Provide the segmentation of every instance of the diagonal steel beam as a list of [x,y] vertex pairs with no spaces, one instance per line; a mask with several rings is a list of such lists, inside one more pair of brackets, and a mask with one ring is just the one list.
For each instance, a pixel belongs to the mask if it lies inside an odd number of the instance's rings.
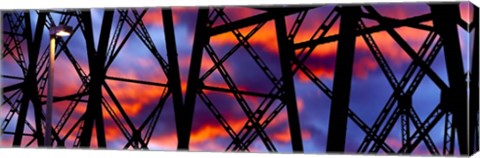
[[[395,28],[407,26],[414,24],[423,22],[430,21],[432,18],[431,14],[425,14],[423,15],[417,16],[397,21],[394,23],[383,24],[370,27],[364,29],[359,31],[355,32],[355,35],[358,36],[362,35],[362,34],[379,32],[384,31],[390,28]],[[339,39],[340,35],[336,34],[338,35],[333,35],[322,38],[296,43],[294,46],[295,49],[300,49],[306,47],[310,47],[316,45],[328,43],[336,41],[340,40]]]
[[[408,55],[412,58],[413,62],[420,66],[438,87],[442,90],[444,90],[448,88],[448,87],[445,83],[428,65],[416,54],[414,49],[399,35],[397,31],[395,31],[393,27],[388,27],[386,30],[389,35],[401,46]],[[365,6],[366,9],[372,14],[376,16],[380,16],[380,14],[371,6]],[[380,25],[388,23],[388,21],[385,21],[381,20],[380,22],[379,20]]]
[[293,40],[288,40],[287,33],[285,18],[283,17],[276,17],[275,20],[275,27],[277,39],[281,68],[282,74],[282,78],[283,86],[280,88],[283,93],[281,97],[282,102],[286,103],[287,109],[288,119],[290,134],[292,145],[293,152],[303,152],[303,147],[301,131],[300,123],[297,104],[292,69],[292,59],[295,58],[295,53],[293,47]]
[[277,17],[282,17],[293,14],[303,11],[315,8],[313,7],[300,7],[298,8],[287,9],[280,11],[282,12],[268,12],[257,15],[232,22],[233,23],[217,26],[212,28],[210,36],[213,36],[228,32],[234,29],[237,29],[260,23],[266,21],[272,20]]
[[185,130],[182,125],[180,125],[181,121],[177,121],[185,117],[184,115],[183,100],[182,90],[179,67],[177,50],[176,46],[173,17],[171,8],[166,8],[162,10],[162,14],[164,30],[166,47],[169,67],[167,75],[168,77],[168,84],[169,88],[172,93],[173,104],[175,116],[176,123],[176,127],[177,131]]

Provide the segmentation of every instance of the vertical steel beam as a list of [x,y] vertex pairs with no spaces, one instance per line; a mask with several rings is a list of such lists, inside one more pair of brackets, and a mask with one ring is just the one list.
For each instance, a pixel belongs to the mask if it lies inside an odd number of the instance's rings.
[[333,93],[330,114],[328,134],[326,152],[344,152],[346,132],[347,122],[347,115],[349,104],[351,83],[353,66],[355,46],[356,34],[355,36],[356,23],[359,19],[358,16],[361,12],[360,7],[356,6],[343,6],[341,9],[341,17],[339,35],[339,39],[337,49],[336,63],[335,68],[333,86]]
[[90,145],[93,126],[96,114],[94,112],[96,111],[94,107],[100,105],[99,98],[97,93],[99,88],[94,88],[101,85],[94,85],[97,72],[98,68],[96,68],[96,52],[94,42],[91,15],[89,11],[85,11],[81,13],[81,17],[84,27],[84,31],[83,33],[85,38],[87,50],[88,59],[91,78],[89,86],[89,98],[86,111],[84,115],[84,122],[81,133],[79,143],[80,141],[80,146],[85,147],[89,147]]
[[45,21],[46,13],[40,13],[37,20],[37,24],[35,30],[35,37],[31,31],[30,13],[25,13],[25,26],[24,35],[27,39],[27,43],[28,55],[29,61],[28,72],[25,78],[25,83],[23,86],[22,93],[24,94],[21,100],[21,104],[20,111],[16,128],[14,136],[13,145],[15,146],[19,146],[21,145],[28,108],[29,101],[32,101],[34,108],[36,129],[35,136],[37,140],[39,146],[44,146],[44,139],[42,130],[41,117],[41,105],[38,101],[38,93],[36,88],[37,86],[36,71],[40,45]]
[[99,70],[95,85],[98,83],[98,87],[95,87],[96,94],[99,94],[100,97],[98,105],[94,106],[98,114],[95,122],[96,126],[97,141],[99,147],[106,147],[106,142],[104,124],[103,120],[102,101],[102,86],[105,81],[106,71],[105,67],[107,50],[112,26],[114,10],[105,10],[101,28],[101,31],[97,51],[98,63],[98,67],[95,68]]
[[183,114],[186,115],[182,118],[178,118],[181,120],[175,120],[180,122],[182,130],[177,132],[179,141],[178,144],[178,150],[189,150],[189,145],[190,135],[192,124],[193,118],[193,114],[195,107],[196,96],[201,85],[199,81],[199,77],[201,65],[203,50],[204,46],[209,43],[211,26],[208,26],[208,18],[209,8],[200,8],[198,12],[194,39],[194,43],[192,49],[191,61],[188,78],[187,84],[187,88],[184,106],[185,110]]
[[[473,13],[474,12],[473,20],[472,24],[475,31],[473,37],[470,37],[470,40],[473,40],[473,48],[471,52],[472,61],[470,81],[470,110],[469,108],[470,115],[470,119],[469,117],[470,123],[469,125],[470,129],[470,133],[473,137],[469,139],[475,141],[471,143],[472,153],[479,150],[478,138],[479,140],[478,129],[479,103],[479,85],[480,87],[479,80],[479,66],[480,68],[479,61],[479,52],[480,54],[479,45],[479,9],[478,7],[474,7]],[[472,31],[470,30],[470,35],[472,35]],[[474,4],[469,4],[472,5]]]
[[[172,16],[172,12],[171,7],[167,9],[162,9],[162,14],[164,29],[166,47],[169,67],[168,72],[168,86],[172,94],[173,102],[176,124],[176,128],[177,132],[185,130],[182,125],[180,119],[185,119],[183,107],[183,100],[181,88],[181,83],[179,69],[178,60],[178,56],[176,46],[173,17]],[[177,133],[178,142],[180,142],[180,137]]]
[[[32,97],[31,99],[33,106],[34,110],[35,120],[36,132],[35,132],[37,140],[37,143],[40,147],[41,145],[50,146],[47,144],[43,144],[44,138],[42,130],[42,118],[44,118],[42,112],[42,106],[41,102],[37,88],[37,81],[36,77],[38,75],[34,72],[33,76],[35,76],[32,80],[31,87],[30,85],[31,90],[30,92]],[[33,62],[29,60],[29,63],[33,70],[34,70],[38,69],[36,65],[39,53],[41,43],[43,35],[44,26],[46,21],[46,14],[48,14],[44,12],[40,12],[37,19],[37,25],[35,29],[35,33],[33,46],[34,55],[36,59],[33,59],[34,62]],[[44,128],[52,128],[52,126],[48,125]],[[38,142],[41,141],[43,142]]]
[[282,79],[283,84],[281,88],[283,93],[281,99],[285,103],[287,108],[288,120],[290,131],[290,135],[292,143],[293,152],[303,152],[303,147],[301,134],[301,130],[298,111],[297,106],[295,90],[293,78],[292,65],[292,60],[295,56],[293,45],[293,41],[287,38],[287,32],[285,18],[283,17],[275,17],[275,27],[276,33],[279,52],[280,61],[282,74]]
[[97,51],[95,51],[93,40],[93,31],[91,21],[91,17],[89,12],[82,12],[82,20],[84,23],[85,30],[84,34],[86,38],[90,72],[91,78],[89,86],[89,99],[87,104],[87,108],[85,114],[84,126],[81,134],[80,141],[80,146],[85,147],[90,146],[92,133],[95,122],[95,126],[97,134],[97,141],[99,147],[106,147],[104,125],[103,126],[102,105],[102,85],[105,79],[105,67],[106,53],[112,24],[113,16],[113,11],[105,11],[102,23],[100,36]]
[[456,128],[458,134],[459,148],[462,155],[466,154],[469,155],[472,153],[468,143],[471,142],[469,138],[470,134],[468,130],[468,126],[467,122],[468,118],[467,95],[465,73],[463,65],[459,38],[457,26],[457,22],[460,17],[460,12],[458,4],[432,4],[430,6],[433,17],[433,24],[435,29],[443,40],[444,44],[444,50],[447,73],[448,73],[449,87],[448,109],[452,110],[453,116],[453,123]]

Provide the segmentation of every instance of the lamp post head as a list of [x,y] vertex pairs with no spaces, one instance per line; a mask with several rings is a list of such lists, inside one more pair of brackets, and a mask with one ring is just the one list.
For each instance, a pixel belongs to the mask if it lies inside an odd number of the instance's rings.
[[72,30],[73,30],[71,26],[61,25],[57,26],[55,26],[51,27],[50,31],[50,35],[53,36],[69,36],[71,34]]

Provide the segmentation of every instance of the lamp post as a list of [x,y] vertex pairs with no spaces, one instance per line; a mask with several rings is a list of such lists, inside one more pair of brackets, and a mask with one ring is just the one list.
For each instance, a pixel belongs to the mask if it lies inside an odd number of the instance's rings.
[[53,99],[53,91],[54,71],[55,49],[56,42],[55,41],[57,36],[63,37],[64,36],[68,36],[70,35],[72,31],[72,27],[63,25],[58,25],[60,26],[52,26],[49,33],[50,33],[50,53],[49,58],[48,77],[48,84],[47,97],[46,118],[46,122],[45,139],[44,145],[48,147],[52,145],[51,142],[51,138],[52,134],[51,134],[52,115],[53,107],[52,109]]

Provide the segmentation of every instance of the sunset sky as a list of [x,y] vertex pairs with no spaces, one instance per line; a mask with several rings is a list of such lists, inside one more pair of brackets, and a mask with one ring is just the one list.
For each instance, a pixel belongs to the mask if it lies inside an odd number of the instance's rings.
[[[362,37],[358,35],[356,42],[353,76],[350,98],[350,108],[366,123],[371,126],[393,91]],[[324,153],[326,146],[330,107],[330,99],[318,88],[299,70],[295,76],[294,81],[305,153]],[[160,65],[136,34],[132,34],[107,72],[107,76],[119,77],[161,83],[166,83],[167,79]],[[110,80],[106,80],[128,115],[138,128],[158,102],[164,88]],[[230,144],[231,139],[202,101],[197,97],[190,145],[191,151],[223,151]],[[223,64],[239,89],[262,93],[268,93],[274,86],[242,46],[238,51]],[[182,87],[184,96],[186,88],[198,7],[175,7],[173,11],[173,15]],[[277,78],[281,77],[280,63],[276,39],[275,24],[271,19],[254,35],[248,41]],[[165,105],[149,145],[150,150],[176,150],[177,143],[172,100],[170,96]],[[332,90],[337,42],[331,42],[316,47],[305,64]],[[412,60],[385,30],[372,35],[399,81]],[[64,96],[76,93],[82,83],[75,70],[63,51],[56,60],[54,96]],[[206,93],[237,133],[248,120],[232,94],[205,90]],[[413,97],[413,105],[422,122],[439,103],[440,91],[428,77],[424,78]],[[285,108],[265,130],[280,153],[292,152],[286,109]],[[403,19],[429,13],[430,9],[428,5],[423,3],[413,4],[377,4],[372,6],[383,16],[399,19]],[[150,8],[143,20],[148,32],[162,56],[167,60],[161,12],[161,8]],[[309,11],[294,41],[296,43],[307,41],[335,5],[326,5]],[[105,110],[104,113],[108,149],[121,149],[128,142]],[[87,54],[83,34],[79,31],[73,35],[68,47],[85,72],[89,73]],[[239,42],[230,31],[210,38],[210,42],[220,59],[223,55]],[[349,118],[347,128],[346,153],[355,153],[366,134]],[[427,36],[427,31],[406,27],[394,29],[417,51]],[[232,22],[264,12],[263,11],[241,7],[226,7],[225,12]],[[459,27],[460,42],[465,70],[469,70],[469,33]],[[2,59],[2,75],[23,76],[20,68],[9,55]],[[402,147],[400,119],[385,142],[396,151]],[[431,67],[448,86],[444,56],[442,49]],[[91,9],[95,43],[98,43],[103,14],[103,9]],[[438,149],[442,152],[444,121],[443,117],[430,134]],[[229,88],[217,70],[205,80],[205,85]],[[72,120],[68,121],[61,135],[66,132],[86,109],[86,103],[80,103],[73,113]],[[54,124],[58,121],[70,101],[54,102]],[[213,66],[213,62],[205,51],[203,57],[200,77]],[[461,18],[469,23],[471,19],[469,3],[461,3]],[[259,97],[244,96],[251,108],[256,109],[263,99]],[[259,138],[250,147],[250,151],[259,152],[268,151]],[[14,135],[3,135],[1,146],[10,146]],[[340,24],[338,19],[326,36],[338,34]],[[48,47],[48,30],[44,29],[41,51]],[[19,80],[2,78],[2,87],[21,82]],[[291,28],[297,13],[286,17],[287,31]],[[413,152],[425,155],[428,151],[423,142]],[[2,121],[11,107],[5,104],[0,107]],[[29,108],[27,120],[34,124],[33,108]],[[245,36],[256,26],[241,28],[240,32]],[[376,21],[363,19],[367,27],[378,25]],[[126,23],[119,39],[124,38],[130,28]],[[67,140],[67,146],[72,146],[76,131]],[[115,11],[112,34],[120,15]],[[103,94],[111,106],[114,103],[103,88]],[[4,17],[3,22],[3,30],[10,30],[7,21]],[[15,131],[15,123],[10,123],[6,130]],[[219,18],[213,26],[224,25]],[[57,24],[60,18],[57,14],[52,14]],[[69,25],[75,26],[78,22],[73,18]],[[28,53],[25,42],[22,46],[24,53]],[[32,19],[36,19],[37,14],[32,11]],[[24,143],[30,141],[30,137],[24,137]],[[32,25],[36,25],[36,20],[32,20]],[[14,115],[12,122],[17,122]],[[430,20],[426,25],[432,25]],[[12,92],[5,94],[11,96]]]

